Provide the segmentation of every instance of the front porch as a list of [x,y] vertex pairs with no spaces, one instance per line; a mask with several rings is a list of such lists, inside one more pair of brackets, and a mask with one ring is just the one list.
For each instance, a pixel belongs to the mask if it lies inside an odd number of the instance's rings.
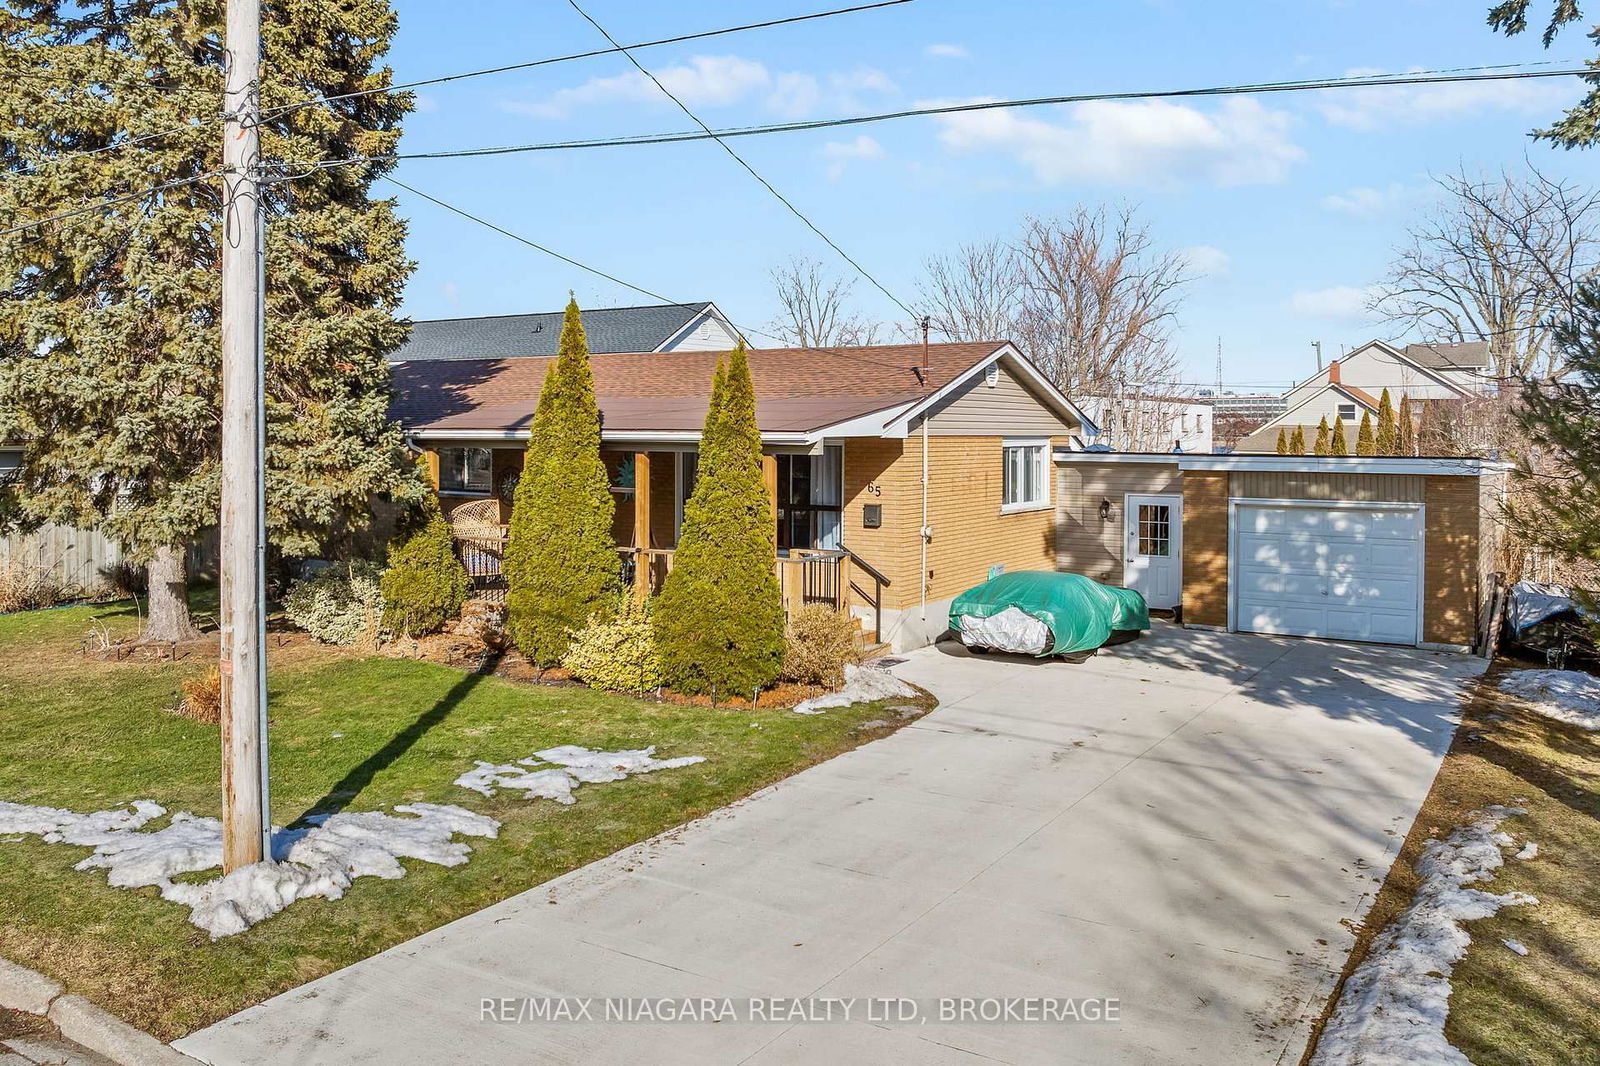
[[[857,613],[876,642],[881,641],[884,594],[890,579],[842,544],[842,444],[806,451],[772,451],[761,456],[771,504],[775,570],[786,613],[813,602]],[[693,493],[698,454],[689,449],[624,451],[602,450],[616,504],[613,534],[623,581],[641,601],[659,592],[672,568],[685,500]],[[457,553],[469,575],[473,599],[486,602],[505,602],[507,587],[502,565],[509,532],[510,503],[524,457],[521,448],[440,448],[428,454],[444,512],[451,521]]]

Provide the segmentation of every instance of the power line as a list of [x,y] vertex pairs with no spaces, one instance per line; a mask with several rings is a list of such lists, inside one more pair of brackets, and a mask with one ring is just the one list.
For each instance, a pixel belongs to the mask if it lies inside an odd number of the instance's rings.
[[[671,306],[680,307],[695,307],[699,306],[674,300],[573,258],[507,229],[491,221],[414,187],[386,174],[383,179],[392,184],[459,216],[542,253],[620,286]],[[900,365],[848,354],[837,348],[821,348],[816,350],[866,364],[894,370],[910,370],[909,365]],[[788,346],[783,339],[765,331],[745,328],[729,320],[737,333],[758,335]]]
[[862,276],[900,308],[908,317],[915,318],[915,313],[842,248],[741,156],[713,133],[710,127],[677,96],[635,58],[629,50],[618,45],[612,36],[574,0],[568,0],[570,6],[595,28],[606,40],[619,49],[634,67],[648,79],[746,171],[796,217]]
[[219,176],[220,172],[210,172],[159,184],[143,190],[87,205],[1,230],[0,238],[55,222],[92,212],[106,209]]
[[1425,72],[1403,75],[1376,75],[1297,82],[1265,83],[1168,90],[1138,90],[1121,92],[1077,94],[944,105],[857,116],[719,129],[449,150],[440,150],[365,157],[295,165],[335,166],[398,160],[464,158],[533,152],[668,144],[828,129],[920,117],[1078,103],[1281,93],[1285,92],[1502,81],[1592,75],[1586,67],[1545,71],[1518,71],[1505,73],[1438,75]]
[[614,43],[612,47],[581,52],[402,83],[384,87],[319,97],[315,99],[268,110],[263,117],[270,118],[309,106],[325,105],[337,101],[434,85],[491,75],[535,68],[548,65],[709,38],[747,31],[789,25],[846,14],[863,12],[910,3],[914,0],[880,0],[876,2],[686,34],[621,46]]

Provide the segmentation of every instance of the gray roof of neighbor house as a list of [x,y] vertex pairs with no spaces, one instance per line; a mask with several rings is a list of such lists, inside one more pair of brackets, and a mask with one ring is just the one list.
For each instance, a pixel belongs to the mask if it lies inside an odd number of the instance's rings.
[[[392,362],[489,359],[556,356],[564,312],[415,321],[409,340],[389,357]],[[690,303],[590,309],[583,310],[583,323],[590,353],[654,352],[712,305],[708,302]]]
[[1490,366],[1489,346],[1487,341],[1471,341],[1458,343],[1417,343],[1407,345],[1402,352],[1406,357],[1419,365],[1433,369],[1450,369],[1454,368],[1481,369]]

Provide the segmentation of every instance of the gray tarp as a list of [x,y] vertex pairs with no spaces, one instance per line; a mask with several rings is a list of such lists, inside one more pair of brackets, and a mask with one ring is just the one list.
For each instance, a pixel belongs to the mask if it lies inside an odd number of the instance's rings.
[[1573,611],[1586,616],[1586,612],[1573,597],[1572,590],[1564,586],[1527,581],[1514,584],[1507,599],[1506,618],[1514,633],[1521,633],[1551,617]]

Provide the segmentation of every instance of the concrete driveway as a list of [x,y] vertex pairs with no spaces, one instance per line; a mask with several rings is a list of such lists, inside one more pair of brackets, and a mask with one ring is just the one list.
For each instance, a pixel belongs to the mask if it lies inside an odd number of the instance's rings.
[[[177,1042],[179,1049],[213,1064],[957,1062],[1294,1064],[1353,939],[1344,923],[1364,915],[1450,743],[1464,686],[1484,665],[1463,655],[1185,631],[1159,624],[1155,634],[1073,665],[970,655],[951,645],[916,652],[895,669],[940,697],[940,709],[898,733],[814,768],[712,816],[311,983]],[[730,997],[739,1016],[717,1022],[484,1020],[483,999],[510,1000],[494,1009],[524,1014],[552,996],[665,1000]],[[1117,1021],[939,1021],[940,998],[1051,997],[1056,1011],[1098,998],[1116,999]],[[813,1017],[828,1008],[821,997],[853,1000],[851,1021],[770,1020],[797,1008],[784,1003],[751,1021],[748,997],[809,997]],[[865,1004],[865,996],[912,1000],[917,1019],[893,1019],[912,1007]]]

